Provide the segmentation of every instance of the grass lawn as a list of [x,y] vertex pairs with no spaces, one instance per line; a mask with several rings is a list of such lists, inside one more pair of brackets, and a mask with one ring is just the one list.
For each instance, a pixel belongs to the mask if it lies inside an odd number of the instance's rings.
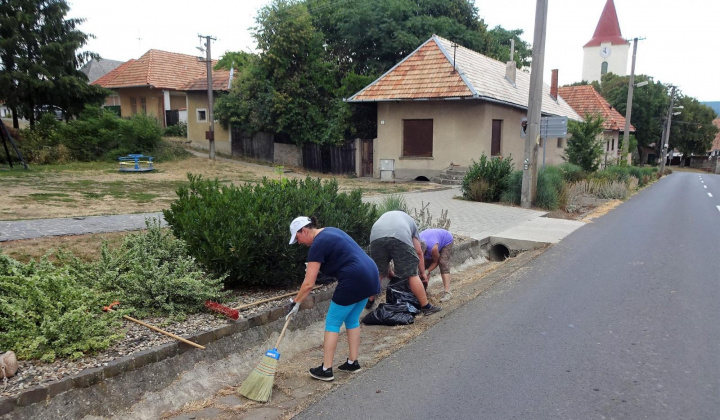
[[[31,165],[29,171],[17,166],[12,169],[4,166],[0,172],[0,189],[4,192],[0,210],[0,220],[16,220],[134,213],[155,212],[168,208],[171,202],[175,200],[177,187],[187,182],[187,173],[194,173],[210,180],[216,178],[225,183],[242,184],[248,182],[257,182],[263,178],[280,179],[281,175],[273,167],[234,160],[221,160],[211,161],[204,157],[192,156],[186,159],[155,163],[156,171],[135,173],[119,172],[117,163],[107,162],[75,163],[58,165]],[[342,176],[337,178],[342,192],[360,188],[368,195],[402,192],[433,187],[430,183],[406,183],[390,184]],[[294,171],[281,176],[304,178],[308,174]],[[310,173],[310,176],[330,179],[331,176]]]

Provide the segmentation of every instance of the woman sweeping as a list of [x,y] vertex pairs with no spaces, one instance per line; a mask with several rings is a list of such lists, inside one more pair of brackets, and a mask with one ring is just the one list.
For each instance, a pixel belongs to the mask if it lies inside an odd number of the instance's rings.
[[289,315],[297,313],[300,304],[309,294],[315,283],[319,272],[337,278],[338,283],[334,292],[326,318],[323,348],[323,362],[320,366],[310,369],[310,374],[313,378],[325,381],[334,381],[332,366],[342,324],[345,324],[348,339],[349,355],[345,363],[339,366],[339,370],[354,373],[361,369],[358,359],[360,343],[360,316],[369,297],[378,294],[380,290],[378,269],[373,261],[350,236],[341,230],[333,227],[317,228],[317,219],[303,216],[295,218],[290,225],[290,244],[299,243],[309,247],[306,275],[297,296],[292,300],[294,305]]

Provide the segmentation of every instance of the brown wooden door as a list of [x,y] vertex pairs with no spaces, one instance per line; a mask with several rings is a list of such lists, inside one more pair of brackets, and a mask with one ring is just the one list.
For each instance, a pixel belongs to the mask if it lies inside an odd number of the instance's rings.
[[373,139],[367,140],[362,140],[361,147],[361,172],[360,176],[373,176]]
[[502,120],[492,120],[492,135],[491,152],[491,156],[497,156],[501,154]]

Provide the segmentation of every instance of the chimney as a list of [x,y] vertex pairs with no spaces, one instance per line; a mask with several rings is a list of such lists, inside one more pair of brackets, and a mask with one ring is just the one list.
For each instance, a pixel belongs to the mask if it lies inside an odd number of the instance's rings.
[[514,39],[511,39],[510,60],[506,64],[506,79],[512,83],[515,87],[516,79],[516,64],[514,60]]
[[552,72],[551,81],[550,94],[555,101],[559,100],[558,99],[558,69],[554,69],[550,71]]

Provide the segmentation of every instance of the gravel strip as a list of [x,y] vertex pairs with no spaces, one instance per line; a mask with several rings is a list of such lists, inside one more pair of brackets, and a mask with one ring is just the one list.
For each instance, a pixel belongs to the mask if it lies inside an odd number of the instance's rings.
[[[76,374],[85,369],[101,367],[116,359],[173,341],[173,339],[132,322],[122,320],[122,327],[126,332],[125,337],[102,352],[75,360],[59,359],[52,363],[45,363],[38,360],[18,360],[19,367],[16,375],[8,380],[5,386],[0,380],[0,397],[16,397],[24,390],[39,385],[45,385],[68,376]],[[204,312],[191,315],[181,322],[166,318],[147,318],[142,321],[180,336],[188,336],[225,326],[229,321],[221,315]],[[226,305],[230,307],[237,307],[273,297],[297,291],[298,288],[290,289],[257,290],[245,291],[239,296],[233,297]],[[248,308],[240,313],[241,318],[248,318],[268,309],[286,305],[289,301],[289,297]],[[331,285],[326,285],[313,293],[327,289]]]

